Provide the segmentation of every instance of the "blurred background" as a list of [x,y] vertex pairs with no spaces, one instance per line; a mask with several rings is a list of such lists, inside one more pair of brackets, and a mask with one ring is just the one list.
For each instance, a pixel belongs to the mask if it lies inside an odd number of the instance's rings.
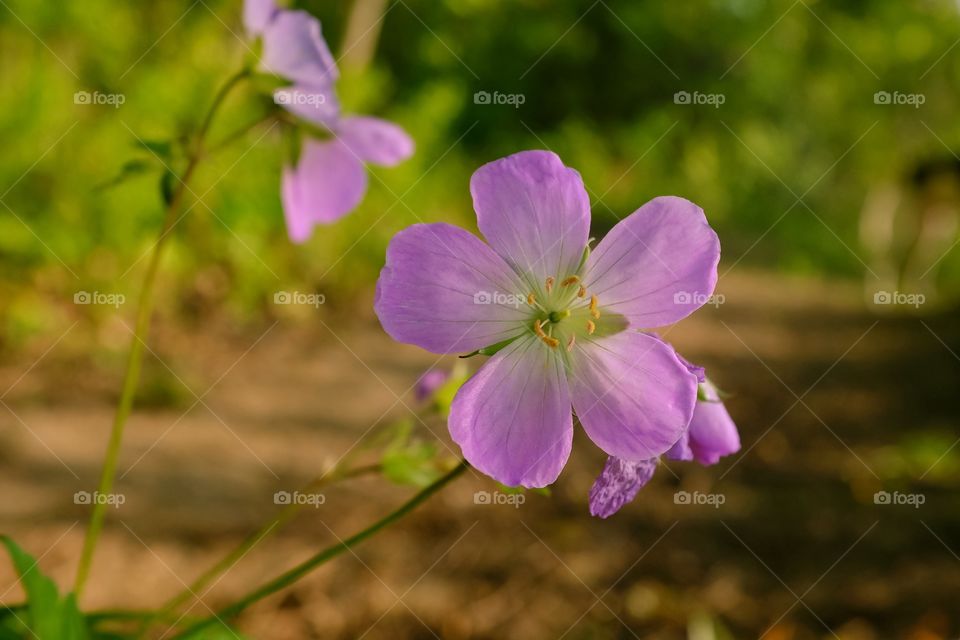
[[[585,498],[604,456],[582,437],[550,498],[529,493],[521,506],[475,504],[475,492],[496,487],[473,473],[393,530],[244,614],[237,627],[250,638],[891,638],[956,638],[959,634],[960,544],[957,388],[960,383],[960,132],[956,115],[960,68],[960,4],[950,1],[699,0],[667,3],[631,0],[363,0],[331,2],[296,2],[318,16],[344,75],[337,89],[348,112],[376,114],[401,124],[417,141],[414,158],[393,169],[373,168],[368,195],[356,212],[297,247],[286,238],[277,185],[286,149],[280,129],[261,124],[208,158],[196,176],[161,267],[150,347],[117,478],[126,503],[110,513],[84,607],[141,609],[166,599],[275,512],[273,493],[298,487],[361,440],[419,410],[410,389],[426,368],[453,364],[388,340],[371,311],[373,288],[391,235],[416,222],[446,221],[476,230],[467,183],[479,165],[522,149],[550,148],[581,173],[591,196],[595,237],[656,195],[679,194],[702,205],[724,246],[716,299],[666,336],[731,395],[726,403],[742,431],[743,451],[710,468],[671,462],[632,505],[606,522],[589,517]],[[196,127],[216,89],[247,57],[239,0],[35,2],[0,0],[0,392],[0,527],[21,542],[64,587],[71,582],[88,512],[72,495],[95,486],[126,359],[143,272],[162,222],[161,182],[179,138]],[[330,490],[328,502],[253,551],[194,604],[193,615],[203,614],[383,513],[412,490],[367,477]],[[212,139],[223,139],[264,109],[262,97],[238,90],[214,127]],[[454,456],[442,418],[414,420],[415,438]],[[277,292],[322,293],[323,305],[275,305]],[[678,490],[725,496],[722,506],[677,504]],[[21,598],[10,569],[2,570],[5,603]],[[112,95],[112,105],[76,96]]]

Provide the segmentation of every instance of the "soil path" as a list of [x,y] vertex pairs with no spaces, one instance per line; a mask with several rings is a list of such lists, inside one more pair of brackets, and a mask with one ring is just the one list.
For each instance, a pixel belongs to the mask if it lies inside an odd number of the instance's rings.
[[[867,309],[857,286],[741,273],[722,280],[723,305],[704,309],[668,332],[666,337],[732,394],[727,406],[741,426],[744,451],[709,469],[671,462],[631,506],[606,522],[587,515],[586,493],[604,458],[581,434],[551,498],[528,494],[522,507],[474,504],[474,491],[495,489],[490,481],[471,473],[382,537],[321,569],[294,588],[253,608],[238,625],[251,638],[685,638],[716,621],[736,637],[801,638],[946,638],[960,634],[960,546],[957,390],[960,386],[960,325],[955,318],[878,315]],[[283,322],[225,346],[212,346],[203,332],[165,342],[162,330],[150,372],[182,385],[177,407],[137,410],[129,424],[117,487],[126,502],[111,512],[84,603],[88,608],[148,607],[167,597],[274,513],[273,492],[297,488],[375,428],[414,409],[410,387],[434,358],[420,350],[392,344],[369,314],[347,323],[321,313],[309,327]],[[74,493],[94,488],[111,413],[110,392],[116,381],[78,369],[64,382],[54,354],[32,369],[29,360],[0,368],[0,389],[14,385],[0,408],[0,522],[63,586],[71,582],[89,507],[74,503]],[[195,604],[191,614],[201,615],[377,517],[411,492],[370,477],[329,490],[326,502],[257,547]],[[723,495],[722,506],[675,504],[679,490]],[[876,491],[923,496],[922,506],[874,504]],[[21,595],[5,562],[0,564],[0,600],[15,603]],[[456,453],[442,424],[426,423],[419,433]]]

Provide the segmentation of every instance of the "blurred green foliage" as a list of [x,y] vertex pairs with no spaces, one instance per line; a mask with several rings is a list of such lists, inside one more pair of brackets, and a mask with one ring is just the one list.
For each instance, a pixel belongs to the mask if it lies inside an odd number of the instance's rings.
[[[418,141],[416,157],[396,169],[374,169],[368,196],[357,212],[296,248],[285,237],[277,187],[285,148],[279,130],[261,126],[202,166],[162,268],[159,313],[190,323],[221,313],[239,326],[272,313],[270,301],[276,290],[322,291],[331,306],[347,309],[368,298],[390,236],[409,224],[442,220],[475,228],[468,190],[469,175],[482,163],[526,148],[551,148],[582,173],[594,201],[595,236],[657,194],[681,194],[702,205],[723,239],[725,265],[739,264],[855,277],[864,270],[857,239],[858,215],[869,185],[907,175],[918,160],[960,149],[954,107],[960,67],[954,47],[960,22],[956,4],[947,0],[919,0],[913,3],[858,0],[696,0],[685,2],[563,0],[389,0],[375,57],[363,73],[346,69],[339,90],[348,111],[377,114],[402,124]],[[149,250],[161,225],[160,165],[142,140],[156,152],[196,126],[219,84],[249,55],[240,24],[241,0],[140,2],[7,0],[0,9],[0,127],[5,152],[0,157],[0,304],[2,345],[14,349],[36,336],[58,332],[77,318],[101,330],[117,315],[113,308],[73,305],[75,291],[102,291],[126,294],[130,313]],[[334,52],[341,50],[352,3],[298,2],[320,17]],[[213,136],[225,136],[263,108],[249,92],[231,101]],[[923,106],[874,104],[874,92],[924,93]],[[76,91],[123,94],[122,106],[74,104]],[[521,106],[474,104],[477,91],[524,94]],[[721,106],[674,104],[678,91],[724,94]],[[954,251],[945,261],[943,277],[956,279],[960,266]],[[130,179],[102,189],[124,171]]]

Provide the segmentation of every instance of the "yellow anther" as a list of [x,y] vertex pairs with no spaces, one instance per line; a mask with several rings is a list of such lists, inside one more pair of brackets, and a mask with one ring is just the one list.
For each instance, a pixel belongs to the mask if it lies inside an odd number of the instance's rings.
[[548,294],[551,293],[555,280],[553,276],[549,276],[546,278],[545,285],[546,291]]
[[545,336],[540,339],[550,347],[554,348],[558,347],[560,343],[558,339],[549,336]]
[[565,287],[575,283],[579,283],[579,276],[574,275],[565,279],[561,282],[561,286]]
[[600,313],[598,309],[598,299],[596,295],[592,295],[590,300],[589,309],[591,316],[595,319],[600,319]]
[[528,305],[533,306],[536,304],[536,299],[534,293],[530,292],[532,293],[529,293],[526,300]]
[[566,349],[569,353],[573,349],[575,342],[575,334],[571,334],[570,338],[567,343],[566,348]]
[[578,291],[577,296],[581,298],[585,297],[586,293],[586,288],[581,284]]
[[533,326],[535,334],[542,339],[543,338],[547,337],[542,329],[541,324],[541,320],[537,319],[534,323]]
[[596,329],[596,324],[591,320],[587,320],[587,328],[588,334],[593,335]]

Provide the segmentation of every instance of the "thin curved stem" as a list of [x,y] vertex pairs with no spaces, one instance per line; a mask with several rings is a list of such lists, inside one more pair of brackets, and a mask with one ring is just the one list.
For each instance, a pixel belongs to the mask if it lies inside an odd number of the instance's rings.
[[[159,619],[167,616],[191,597],[208,586],[215,579],[231,567],[267,536],[274,534],[291,521],[303,508],[305,504],[292,502],[279,511],[275,518],[265,524],[256,532],[245,538],[243,542],[223,557],[183,590],[172,598],[157,612],[155,617]],[[382,467],[379,463],[352,468],[340,469],[335,467],[325,474],[313,480],[299,491],[305,494],[315,492],[336,482],[379,471]]]
[[[250,73],[245,68],[233,76],[221,87],[195,135],[194,146],[183,174],[178,177],[178,181],[168,202],[165,217],[159,237],[153,248],[144,278],[138,305],[133,339],[127,362],[120,398],[108,442],[102,471],[97,490],[99,494],[109,494],[112,489],[125,425],[131,412],[142,366],[143,354],[153,308],[153,292],[163,250],[175,223],[187,186],[195,171],[203,154],[203,143],[215,116],[232,89]],[[79,599],[87,580],[95,549],[103,527],[106,505],[105,501],[94,501],[93,508],[78,567],[74,590]]]
[[423,489],[394,511],[355,534],[333,545],[322,550],[296,566],[251,592],[237,601],[175,636],[174,640],[186,638],[200,630],[220,621],[231,619],[256,602],[289,586],[316,568],[352,548],[402,518],[428,499],[469,468],[469,463],[462,459],[453,469]]
[[238,128],[215,143],[206,149],[206,153],[212,155],[231,145],[238,140],[242,139],[247,134],[261,124],[276,118],[276,112],[271,111],[252,120]]

